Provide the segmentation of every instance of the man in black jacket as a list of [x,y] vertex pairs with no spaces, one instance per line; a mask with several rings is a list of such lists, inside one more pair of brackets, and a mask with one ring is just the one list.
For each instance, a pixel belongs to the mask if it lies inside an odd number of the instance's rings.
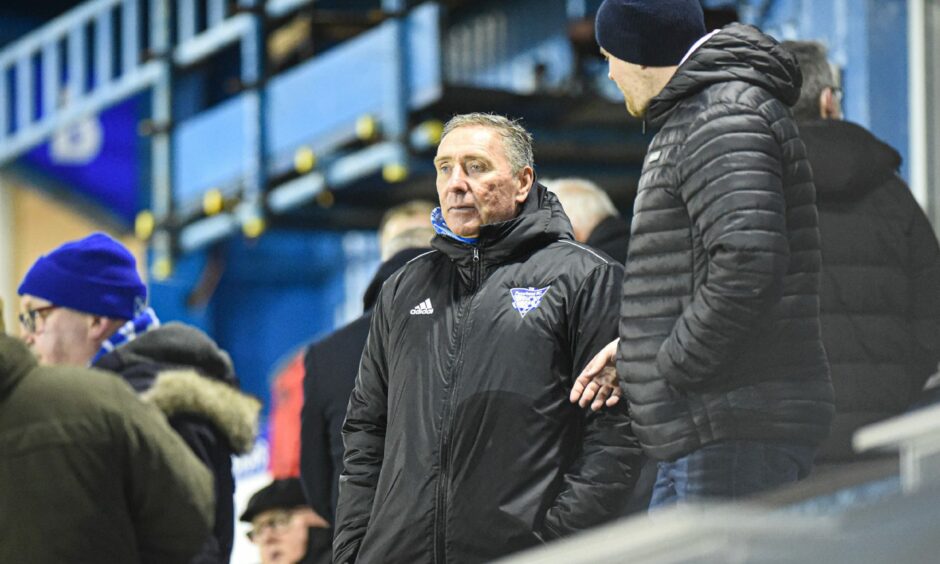
[[802,95],[793,109],[814,175],[822,248],[821,318],[823,339],[830,362],[837,410],[831,435],[821,448],[815,462],[830,465],[856,460],[850,441],[858,427],[904,412],[913,404],[940,360],[940,248],[928,220],[897,171],[901,163],[900,155],[860,126],[841,120],[839,90],[824,47],[817,42],[783,42],[799,61],[803,76]]
[[[610,66],[609,75],[624,94],[629,112],[660,129],[651,142],[639,183],[625,275],[619,340],[603,350],[573,391],[576,400],[587,379],[613,357],[634,419],[634,428],[647,453],[661,461],[651,506],[707,497],[738,498],[799,479],[809,473],[816,447],[828,434],[833,408],[827,361],[820,335],[818,290],[820,258],[815,192],[804,148],[788,107],[799,98],[801,79],[797,63],[776,41],[752,27],[734,23],[706,36],[698,0],[605,0],[597,13],[596,38]],[[591,401],[597,382],[592,382],[582,403]]]
[[349,400],[358,372],[359,364],[368,334],[372,311],[380,289],[385,280],[412,259],[426,252],[434,234],[430,224],[430,215],[433,205],[424,201],[412,201],[390,209],[384,216],[379,229],[380,250],[384,260],[364,294],[364,312],[362,316],[309,346],[304,356],[304,402],[302,410],[300,466],[301,480],[310,506],[330,523],[334,523],[340,474],[343,468],[343,453],[342,428]]
[[576,372],[616,333],[616,301],[623,268],[572,241],[570,225],[555,197],[534,182],[531,137],[523,128],[501,116],[471,114],[455,117],[446,125],[435,161],[440,208],[435,210],[433,250],[414,259],[385,282],[379,296],[343,430],[346,449],[337,510],[334,557],[337,562],[483,562],[602,522],[617,515],[633,484],[639,453],[625,405],[597,413],[580,410],[566,400]]
[[161,326],[153,309],[145,307],[147,292],[137,272],[135,258],[123,245],[103,233],[98,233],[65,244],[36,260],[20,284],[22,336],[43,365],[91,366],[116,373],[165,414],[171,426],[213,474],[216,505],[213,533],[193,562],[201,564],[228,562],[232,548],[234,529],[232,455],[249,451],[256,435],[260,402],[240,391],[229,355],[200,330],[177,322]]

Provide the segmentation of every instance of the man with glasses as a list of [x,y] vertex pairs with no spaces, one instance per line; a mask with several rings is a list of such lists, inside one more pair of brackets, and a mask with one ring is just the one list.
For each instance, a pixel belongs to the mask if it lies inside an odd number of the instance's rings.
[[38,259],[25,276],[18,290],[21,297],[20,319],[23,339],[42,365],[92,366],[118,374],[148,401],[161,409],[174,429],[214,474],[216,503],[214,534],[208,539],[196,562],[224,562],[230,557],[234,531],[232,455],[249,451],[253,443],[260,403],[239,391],[231,359],[206,334],[192,327],[174,322],[161,326],[155,312],[146,306],[147,291],[137,272],[135,258],[123,245],[101,232],[65,244]]
[[254,494],[250,499],[247,507],[239,520],[251,523],[252,527],[247,534],[248,538],[258,546],[262,564],[326,564],[332,561],[332,531],[325,519],[308,507],[299,478],[277,479]]
[[182,564],[189,562],[210,534],[213,516],[212,477],[172,430],[161,415],[137,399],[128,385],[102,372],[79,367],[40,367],[23,343],[4,334],[0,323],[0,548],[0,562],[72,562]]
[[815,178],[822,255],[821,306],[822,337],[830,360],[836,403],[836,413],[831,435],[822,445],[815,462],[831,470],[857,459],[850,442],[856,429],[907,410],[916,399],[940,360],[940,251],[929,221],[898,172],[901,162],[899,153],[860,126],[843,120],[835,78],[824,45],[806,40],[782,43],[798,59],[803,75],[801,95],[793,109]]

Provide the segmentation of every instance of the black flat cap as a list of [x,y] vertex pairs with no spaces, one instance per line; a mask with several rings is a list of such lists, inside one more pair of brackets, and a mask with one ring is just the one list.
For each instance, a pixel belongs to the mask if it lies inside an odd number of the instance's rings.
[[290,509],[308,505],[299,478],[288,478],[275,480],[252,495],[244,512],[240,517],[241,521],[250,522],[254,517],[263,512],[276,509]]

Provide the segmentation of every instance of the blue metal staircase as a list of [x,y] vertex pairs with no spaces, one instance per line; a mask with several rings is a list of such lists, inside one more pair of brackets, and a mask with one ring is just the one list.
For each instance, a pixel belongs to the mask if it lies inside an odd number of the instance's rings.
[[[630,183],[645,143],[620,107],[603,100],[592,117],[584,100],[557,92],[575,65],[565,29],[570,19],[585,16],[591,3],[554,0],[408,2],[404,0],[267,0],[91,0],[0,52],[0,167],[47,140],[60,128],[143,92],[149,93],[149,116],[140,129],[149,136],[149,208],[137,216],[136,233],[151,242],[150,274],[158,281],[171,276],[175,258],[240,232],[250,239],[261,235],[273,219],[289,215],[346,186],[420,185],[426,193],[431,187],[428,152],[438,143],[442,121],[459,111],[499,111],[524,118],[554,162],[593,166],[627,157],[615,174]],[[369,14],[362,32],[281,73],[269,74],[265,68],[267,28],[294,15],[332,10]],[[238,91],[216,104],[182,114],[179,97],[186,73],[211,65],[222,55],[237,60]]]

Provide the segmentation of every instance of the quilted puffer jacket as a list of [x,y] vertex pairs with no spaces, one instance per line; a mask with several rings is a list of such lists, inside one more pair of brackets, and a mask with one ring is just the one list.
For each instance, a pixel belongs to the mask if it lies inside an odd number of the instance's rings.
[[818,444],[827,436],[833,413],[833,396],[826,356],[820,337],[819,306],[820,247],[814,186],[804,147],[788,107],[798,99],[802,79],[795,60],[770,37],[749,26],[731,24],[712,36],[686,60],[648,109],[647,120],[660,129],[651,143],[640,178],[627,260],[619,331],[618,372],[633,415],[635,433],[650,456],[663,460],[676,459],[716,440],[747,439]]

